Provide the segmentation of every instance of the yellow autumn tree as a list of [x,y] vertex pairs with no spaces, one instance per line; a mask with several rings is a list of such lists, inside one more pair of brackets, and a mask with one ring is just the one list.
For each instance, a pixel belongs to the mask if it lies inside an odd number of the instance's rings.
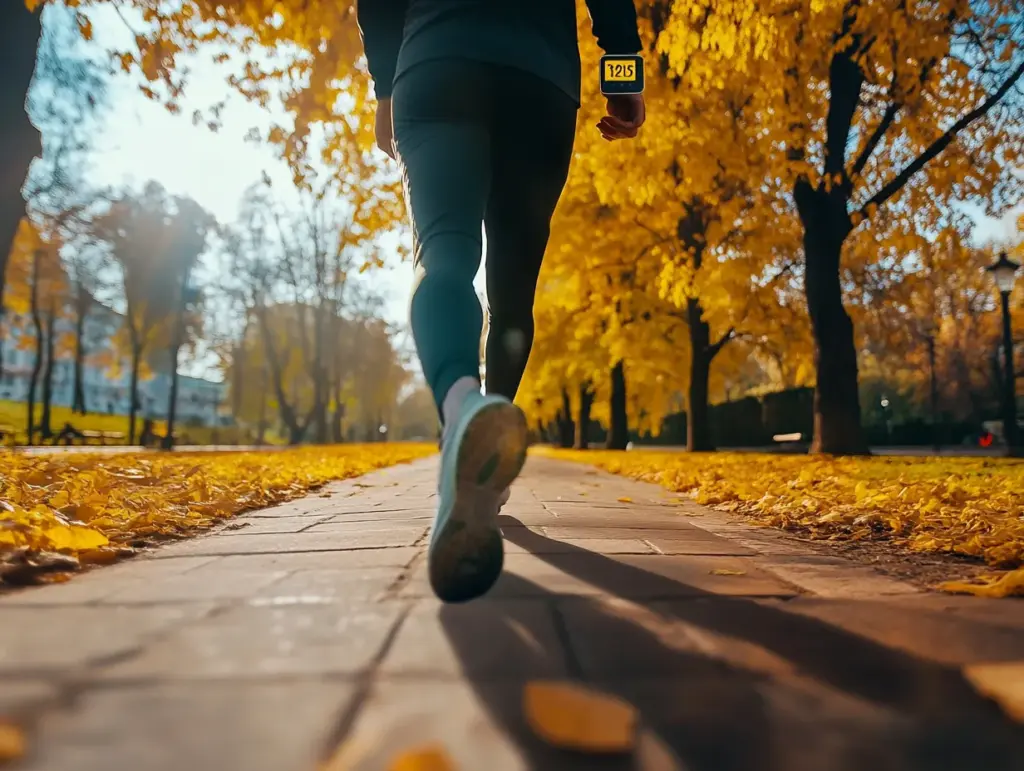
[[[5,295],[8,309],[18,317],[7,320],[10,325],[20,324],[19,337],[22,346],[33,350],[33,364],[28,385],[26,428],[29,445],[39,438],[46,441],[52,434],[51,418],[55,368],[58,358],[70,350],[71,336],[61,331],[60,322],[69,317],[69,283],[61,261],[62,242],[56,233],[48,233],[26,217],[20,224],[7,267],[8,284]],[[36,403],[41,403],[41,414],[36,418]]]
[[[647,396],[648,418],[657,422],[678,393],[685,394],[688,446],[692,451],[713,449],[709,404],[715,390],[723,390],[731,373],[768,341],[781,284],[792,280],[799,235],[791,212],[774,204],[766,164],[757,147],[760,117],[751,107],[750,92],[757,85],[742,73],[732,73],[701,93],[691,93],[671,71],[667,60],[655,53],[665,22],[666,3],[641,3],[642,36],[649,52],[645,92],[649,119],[637,140],[607,145],[593,128],[605,108],[594,77],[585,77],[576,159],[559,216],[571,211],[572,225],[566,229],[577,238],[561,271],[579,274],[562,282],[590,299],[588,312],[575,308],[574,334],[607,355],[605,382],[618,380],[624,372],[615,370],[631,352],[638,363],[629,369],[630,394],[634,381],[652,384]],[[584,73],[596,73],[600,53],[591,36],[581,32]],[[578,353],[565,371],[580,367]],[[559,251],[552,249],[548,261],[559,262]],[[612,230],[617,243],[601,234]],[[542,293],[540,313],[548,310]],[[618,420],[609,420],[614,435]]]
[[860,453],[867,449],[861,424],[854,325],[844,303],[845,268],[853,261],[876,260],[880,244],[897,244],[941,228],[955,200],[982,199],[993,214],[1019,201],[1019,184],[1011,170],[1020,165],[1022,123],[1012,118],[1021,106],[1016,88],[1024,74],[1024,20],[1015,1],[908,3],[879,0],[707,0],[660,5],[668,18],[657,42],[680,86],[696,96],[721,88],[722,80],[740,74],[759,84],[749,92],[750,106],[763,120],[757,150],[768,162],[769,179],[780,180],[799,217],[804,259],[806,297],[816,344],[815,450],[832,453]]

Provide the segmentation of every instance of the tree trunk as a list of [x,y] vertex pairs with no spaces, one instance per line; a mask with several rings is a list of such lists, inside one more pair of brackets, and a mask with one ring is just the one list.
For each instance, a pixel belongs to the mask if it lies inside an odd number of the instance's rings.
[[[295,407],[289,402],[286,394],[283,379],[283,371],[276,347],[274,346],[265,308],[258,308],[257,312],[260,325],[260,335],[263,340],[265,353],[268,361],[274,389],[278,404],[279,417],[284,425],[289,436],[289,443],[294,445],[302,442],[310,421],[300,423]],[[296,404],[299,397],[296,391]]]
[[935,334],[929,333],[927,341],[929,364],[930,394],[930,408],[932,429],[933,451],[938,454],[941,449],[941,441],[939,421],[939,405],[936,365]]
[[575,431],[572,415],[571,403],[567,392],[563,387],[562,392],[562,397],[563,403],[557,419],[558,429],[558,443],[561,448],[571,448],[573,444],[574,433]]
[[849,218],[844,207],[840,208],[822,193],[805,191],[802,203],[797,200],[804,229],[805,275],[805,292],[815,345],[816,384],[814,396],[814,437],[810,452],[840,455],[868,455],[868,447],[862,426],[858,387],[858,369],[853,324],[844,307],[840,277],[840,263],[843,241],[849,230]]
[[179,386],[178,363],[181,345],[183,320],[179,320],[176,324],[177,328],[170,350],[171,380],[165,433],[161,443],[164,450],[172,450],[174,445],[174,433],[176,418],[176,409]]
[[261,369],[260,406],[260,411],[258,420],[256,444],[262,447],[265,443],[265,437],[267,426],[267,419],[266,414],[267,400],[266,396],[267,390],[267,367],[265,363]]
[[580,386],[580,398],[579,417],[575,427],[575,437],[574,448],[580,450],[585,450],[589,448],[589,433],[591,409],[594,397],[588,383]]
[[[42,151],[40,132],[33,126],[28,117],[25,103],[35,69],[36,54],[41,34],[41,11],[29,12],[23,2],[8,2],[0,6],[0,48],[3,52],[4,73],[0,81],[0,146],[3,150],[3,161],[0,165],[0,321],[3,321],[4,307],[3,303],[7,263],[19,224],[25,212],[25,202],[21,190],[32,162]],[[0,336],[0,375],[2,372],[2,336]]]
[[[72,412],[83,416],[87,414],[87,407],[84,386],[84,362],[86,353],[84,336],[85,332],[85,324],[88,311],[88,306],[92,298],[79,287],[76,300],[75,339],[73,386],[73,395]],[[83,299],[83,293],[87,299]]]
[[690,341],[691,360],[687,407],[687,452],[708,452],[716,450],[712,436],[709,401],[709,382],[712,357],[709,325],[703,318],[703,308],[697,298],[690,298],[687,302],[688,325]]
[[27,442],[30,446],[34,444],[35,430],[34,414],[36,390],[43,361],[43,341],[42,322],[39,310],[39,292],[40,254],[38,250],[33,254],[32,265],[32,283],[30,291],[30,312],[35,332],[35,354],[29,387],[27,407]]
[[52,437],[53,433],[51,425],[53,380],[55,365],[55,322],[56,312],[51,299],[51,304],[47,311],[44,324],[46,363],[42,386],[42,412],[40,422],[40,442],[44,441]]
[[334,443],[342,443],[344,439],[343,423],[345,414],[345,406],[342,402],[340,396],[340,391],[336,390],[334,396],[334,407],[331,419],[331,441]]
[[297,425],[288,425],[289,443],[290,445],[295,446],[301,444],[304,439],[308,425],[295,424]]
[[128,445],[135,445],[136,438],[137,401],[138,397],[139,371],[141,365],[142,351],[142,347],[134,338],[138,336],[133,334],[131,358],[129,424]]
[[620,360],[611,370],[611,389],[609,429],[606,444],[606,448],[610,450],[625,450],[629,441],[628,434],[627,399],[626,382],[624,370],[624,363]]

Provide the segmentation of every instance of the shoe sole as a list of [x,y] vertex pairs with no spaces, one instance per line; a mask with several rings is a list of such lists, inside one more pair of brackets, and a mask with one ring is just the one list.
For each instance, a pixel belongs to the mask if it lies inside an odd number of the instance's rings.
[[456,492],[451,511],[440,531],[433,536],[429,558],[429,577],[434,592],[443,601],[451,603],[465,602],[485,594],[494,584],[502,572],[504,554],[502,537],[497,522],[497,498],[518,477],[525,463],[528,443],[527,423],[522,410],[506,402],[485,407],[468,425],[460,446],[456,466]]

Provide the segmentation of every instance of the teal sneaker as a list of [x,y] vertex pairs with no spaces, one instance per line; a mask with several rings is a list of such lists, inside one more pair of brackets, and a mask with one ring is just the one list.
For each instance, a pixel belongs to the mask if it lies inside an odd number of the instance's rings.
[[428,554],[429,579],[435,593],[442,601],[454,603],[467,601],[487,593],[499,576],[503,565],[503,544],[497,518],[501,496],[520,473],[525,462],[528,444],[527,422],[521,410],[503,397],[472,392],[465,398],[457,420],[442,448],[439,488],[439,507],[434,524]]

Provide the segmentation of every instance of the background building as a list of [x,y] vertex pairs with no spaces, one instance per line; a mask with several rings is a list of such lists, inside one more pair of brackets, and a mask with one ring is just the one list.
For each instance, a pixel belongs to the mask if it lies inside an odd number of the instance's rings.
[[[84,335],[86,353],[83,370],[83,386],[86,409],[91,413],[126,415],[130,412],[130,360],[117,350],[115,338],[123,322],[122,315],[96,302],[86,319]],[[27,402],[35,358],[34,342],[31,319],[24,315],[9,312],[5,318],[7,333],[4,340],[3,371],[0,381],[0,400]],[[181,424],[210,426],[225,423],[219,416],[219,408],[226,395],[226,385],[204,379],[179,375],[176,417]],[[72,407],[74,398],[74,326],[70,319],[57,319],[55,333],[59,342],[54,365],[52,399],[53,405]],[[163,420],[167,415],[171,382],[170,366],[160,368],[151,362],[148,375],[144,375],[139,384],[139,416]],[[37,382],[36,401],[41,401],[46,361]]]

